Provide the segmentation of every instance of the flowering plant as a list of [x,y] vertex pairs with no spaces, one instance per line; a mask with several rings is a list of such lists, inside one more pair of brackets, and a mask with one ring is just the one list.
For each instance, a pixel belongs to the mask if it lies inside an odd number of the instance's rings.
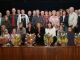
[[48,34],[46,34],[45,33],[44,38],[45,45],[49,45],[50,46],[53,41],[53,39],[52,35]]
[[74,40],[75,44],[79,46],[80,44],[80,32],[79,34],[75,36]]
[[66,34],[60,34],[58,37],[58,42],[61,44],[67,44],[68,40]]
[[16,35],[12,35],[12,40],[11,41],[13,45],[20,45],[21,43],[21,36],[18,34],[14,34]]
[[26,37],[26,41],[28,44],[32,44],[36,41],[35,40],[36,35],[32,34],[27,34]]

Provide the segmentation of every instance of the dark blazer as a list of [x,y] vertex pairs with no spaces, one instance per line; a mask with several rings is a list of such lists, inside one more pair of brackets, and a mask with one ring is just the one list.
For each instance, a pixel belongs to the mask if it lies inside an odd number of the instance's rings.
[[62,23],[67,26],[68,26],[68,16],[65,16],[64,21],[63,23],[63,16],[61,16],[60,19],[60,23]]
[[78,32],[80,32],[80,16],[78,16],[78,24],[77,22],[78,28]]
[[[15,22],[17,28],[17,20],[18,16],[19,15],[15,14]],[[12,23],[12,14],[10,14],[9,18],[10,20],[11,25]]]
[[35,33],[35,30],[32,26],[30,31],[27,30],[30,28],[26,28],[26,33],[31,34]]
[[[45,33],[45,29],[42,27],[41,26],[40,33],[38,33],[38,32],[38,28],[35,29],[36,39],[36,41],[35,41],[37,45],[44,45],[44,38],[43,38]],[[38,34],[41,36],[39,39]]]

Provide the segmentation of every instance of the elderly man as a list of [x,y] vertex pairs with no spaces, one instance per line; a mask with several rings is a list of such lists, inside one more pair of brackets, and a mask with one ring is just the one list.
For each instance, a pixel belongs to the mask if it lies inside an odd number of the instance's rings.
[[70,7],[69,9],[70,11],[68,23],[68,25],[72,27],[74,34],[75,32],[75,28],[77,24],[78,15],[74,12],[74,7]]

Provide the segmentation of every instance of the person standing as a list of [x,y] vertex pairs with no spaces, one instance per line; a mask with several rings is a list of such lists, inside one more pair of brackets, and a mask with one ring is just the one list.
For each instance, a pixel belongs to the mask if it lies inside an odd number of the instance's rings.
[[16,13],[16,9],[14,8],[12,8],[12,14],[10,14],[10,19],[11,27],[11,31],[10,34],[14,28],[17,28],[17,19],[18,15]]
[[30,11],[28,11],[28,17],[30,22],[32,22],[32,17],[33,19],[32,12]]
[[40,11],[38,10],[36,10],[36,14],[37,15],[33,16],[32,21],[33,28],[34,26],[35,28],[37,23],[42,23],[42,19],[43,20],[42,16],[38,15],[40,14]]
[[75,28],[77,24],[78,15],[74,12],[74,7],[71,7],[69,8],[70,12],[68,21],[68,25],[71,27],[72,27],[74,34],[75,32]]
[[1,26],[3,22],[2,13],[0,11],[0,36],[1,34]]
[[78,29],[78,34],[80,31],[80,8],[78,11],[78,21],[77,25]]
[[64,11],[63,10],[62,15],[60,18],[60,24],[61,24],[65,25],[63,26],[64,28],[65,33],[67,33],[68,27],[68,16],[66,15],[66,11]]
[[26,15],[24,10],[22,8],[21,13],[18,17],[17,21],[17,25],[19,28],[19,23],[22,22],[23,23],[23,27],[27,28],[29,21],[29,19],[27,15]]

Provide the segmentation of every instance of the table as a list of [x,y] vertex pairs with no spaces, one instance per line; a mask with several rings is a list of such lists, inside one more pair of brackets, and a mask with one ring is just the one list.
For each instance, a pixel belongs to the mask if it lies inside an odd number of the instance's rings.
[[80,47],[78,46],[62,46],[64,47],[60,46],[50,46],[52,47],[39,46],[29,47],[25,46],[22,46],[18,47],[0,47],[0,60],[80,60]]

